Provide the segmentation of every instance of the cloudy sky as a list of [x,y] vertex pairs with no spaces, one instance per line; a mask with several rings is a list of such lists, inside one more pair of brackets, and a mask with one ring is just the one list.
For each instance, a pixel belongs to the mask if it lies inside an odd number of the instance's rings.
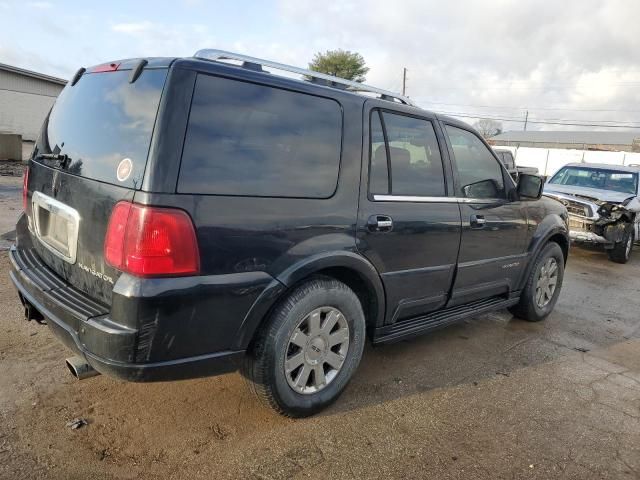
[[444,1],[440,0],[384,0],[321,2],[316,0],[232,1],[112,1],[102,2],[50,0],[46,1],[22,1],[0,0],[0,62],[67,78],[78,68],[121,58],[152,56],[189,56],[202,47],[225,49],[305,67],[315,52],[339,48],[361,52],[370,68],[366,83],[396,91],[401,90],[402,67],[408,68],[407,94],[424,108],[456,114],[471,123],[478,117],[502,119],[505,129],[522,129],[525,111],[529,110],[529,129],[587,129],[586,125],[640,128],[640,0],[555,0],[551,1],[509,0]]

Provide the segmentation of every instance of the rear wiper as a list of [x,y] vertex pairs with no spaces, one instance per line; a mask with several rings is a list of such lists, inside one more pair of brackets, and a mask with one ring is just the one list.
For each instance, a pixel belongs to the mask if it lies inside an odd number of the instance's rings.
[[68,155],[64,154],[54,153],[48,154],[38,154],[35,158],[36,161],[41,159],[46,160],[52,160],[56,162],[59,168],[66,168],[71,161],[71,159]]

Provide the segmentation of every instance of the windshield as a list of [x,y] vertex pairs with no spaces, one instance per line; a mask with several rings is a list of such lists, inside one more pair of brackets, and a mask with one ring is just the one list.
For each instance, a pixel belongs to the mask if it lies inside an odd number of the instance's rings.
[[592,188],[596,189],[607,190],[623,193],[636,194],[638,183],[638,173],[621,171],[600,169],[585,167],[564,167],[548,182],[552,184]]
[[[72,174],[131,188],[140,188],[162,90],[168,69],[150,69],[144,71],[134,83],[129,83],[130,70],[84,74],[75,86],[67,85],[61,93],[44,124],[33,155],[34,160],[53,167],[63,168]],[[59,160],[62,155],[65,162],[51,162],[52,157]]]

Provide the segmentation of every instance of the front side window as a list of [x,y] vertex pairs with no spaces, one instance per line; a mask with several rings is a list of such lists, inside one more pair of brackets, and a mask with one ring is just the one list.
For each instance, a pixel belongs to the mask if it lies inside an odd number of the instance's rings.
[[370,191],[374,194],[387,194],[405,196],[417,196],[440,197],[446,195],[442,160],[434,128],[431,122],[427,120],[385,112],[373,111],[371,118],[371,160]]
[[446,129],[453,151],[460,184],[460,192],[464,197],[485,199],[492,198],[505,198],[504,180],[502,170],[498,162],[482,141],[473,133],[463,129],[446,125]]
[[333,100],[271,87],[200,74],[197,78],[188,125],[178,183],[178,193],[315,198],[329,198],[336,189],[340,162],[342,131],[342,113],[340,105]]
[[507,168],[511,169],[515,168],[515,162],[513,156],[510,152],[503,152],[503,157],[504,163]]

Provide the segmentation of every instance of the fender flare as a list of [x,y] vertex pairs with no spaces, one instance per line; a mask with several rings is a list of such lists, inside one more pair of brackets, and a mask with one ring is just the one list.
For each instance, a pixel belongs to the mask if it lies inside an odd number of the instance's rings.
[[334,251],[321,253],[305,258],[299,262],[292,265],[274,277],[273,281],[265,288],[254,303],[245,317],[238,331],[236,346],[241,349],[247,349],[256,331],[273,306],[278,302],[289,289],[302,280],[320,271],[336,267],[348,269],[357,274],[375,298],[377,307],[372,319],[373,326],[377,327],[383,324],[386,305],[384,288],[379,274],[375,267],[363,256],[350,251]]
[[[534,235],[528,249],[530,259],[526,268],[520,280],[518,290],[522,290],[526,281],[529,276],[537,257],[542,249],[549,241],[551,237],[559,234],[563,236],[569,248],[570,244],[570,239],[567,228],[561,218],[557,216],[559,221],[555,222],[552,226],[541,224],[538,226],[538,230]],[[568,254],[565,258],[565,265],[567,260]]]

